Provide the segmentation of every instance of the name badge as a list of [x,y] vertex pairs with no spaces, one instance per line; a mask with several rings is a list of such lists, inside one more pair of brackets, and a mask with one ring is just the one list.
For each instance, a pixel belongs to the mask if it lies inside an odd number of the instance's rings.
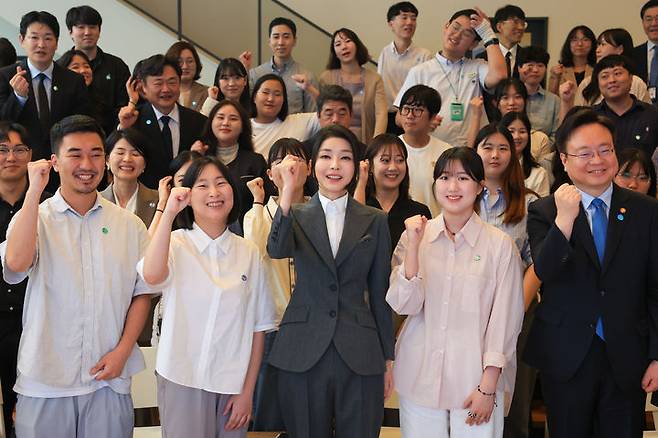
[[450,111],[451,121],[463,121],[464,119],[464,107],[462,103],[455,102],[450,104]]

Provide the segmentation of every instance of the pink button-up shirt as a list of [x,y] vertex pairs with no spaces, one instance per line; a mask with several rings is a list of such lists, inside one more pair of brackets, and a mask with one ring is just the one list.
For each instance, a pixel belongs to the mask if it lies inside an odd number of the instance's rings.
[[503,368],[496,390],[505,390],[507,406],[513,392],[516,369],[516,344],[523,318],[522,262],[513,241],[503,232],[484,222],[475,212],[463,228],[456,234],[454,243],[448,236],[442,215],[428,222],[419,249],[419,273],[409,281],[405,277],[404,263],[408,239],[404,232],[394,252],[390,286],[386,300],[397,313],[409,315],[397,342],[394,369],[395,387],[399,394],[422,406],[438,409],[458,409],[480,382],[483,370],[488,366]]

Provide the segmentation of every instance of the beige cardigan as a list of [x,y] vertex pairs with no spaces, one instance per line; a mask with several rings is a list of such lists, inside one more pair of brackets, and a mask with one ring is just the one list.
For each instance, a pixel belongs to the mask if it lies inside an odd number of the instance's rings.
[[[386,132],[387,127],[388,113],[383,82],[381,76],[377,73],[368,69],[364,69],[364,93],[362,107],[361,135],[359,140],[367,145],[376,136]],[[334,70],[326,70],[320,75],[319,80],[320,85],[338,85],[340,70],[336,69]]]
[[[549,72],[548,91],[549,91],[559,96],[559,86],[563,83],[567,81],[571,81],[577,85],[573,67],[564,67],[564,72],[559,78],[559,82],[557,77],[552,75]],[[586,65],[585,69],[585,73],[584,77],[586,78],[592,75],[593,69],[590,65]]]
[[186,99],[183,99],[182,94],[179,98],[178,103],[181,105],[191,109],[195,111],[200,112],[203,105],[205,101],[208,97],[208,87],[199,83],[195,81],[192,85],[190,92]]

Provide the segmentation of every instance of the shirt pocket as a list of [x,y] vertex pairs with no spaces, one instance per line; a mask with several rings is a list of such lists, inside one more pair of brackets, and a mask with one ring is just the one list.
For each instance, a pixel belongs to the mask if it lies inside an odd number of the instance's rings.
[[485,305],[484,300],[491,295],[491,281],[485,276],[474,274],[466,274],[462,285],[461,294],[461,311],[468,313],[479,313],[481,308]]

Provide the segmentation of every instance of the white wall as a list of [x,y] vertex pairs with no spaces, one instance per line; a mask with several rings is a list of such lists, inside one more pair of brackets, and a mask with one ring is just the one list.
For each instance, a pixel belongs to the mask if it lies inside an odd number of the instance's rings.
[[[62,53],[72,47],[72,42],[65,24],[66,13],[71,6],[82,4],[87,4],[98,10],[103,18],[103,22],[99,46],[105,51],[121,57],[131,69],[137,61],[157,53],[163,53],[177,40],[175,36],[121,2],[114,0],[84,0],[80,1],[62,0],[40,0],[27,0],[17,1],[3,0],[0,9],[0,32],[16,46],[19,52],[23,53],[18,43],[18,28],[21,16],[32,10],[46,10],[52,13],[57,17],[60,27],[60,35],[58,53]],[[200,54],[203,67],[201,82],[205,84],[212,84],[217,63],[209,57]],[[7,23],[12,23],[15,27],[12,31],[8,30]]]
[[[617,1],[609,0],[481,0],[477,2],[465,2],[461,0],[411,0],[418,8],[420,13],[415,40],[417,44],[433,50],[439,49],[441,44],[441,27],[455,11],[478,4],[487,14],[493,15],[497,8],[508,3],[520,5],[529,17],[548,17],[548,50],[551,55],[552,62],[557,62],[560,49],[569,30],[577,24],[586,24],[597,34],[610,27],[624,27],[630,32],[636,45],[645,40],[638,12],[646,0]],[[332,0],[328,1],[314,0],[281,0],[287,5],[331,32],[340,27],[347,27],[356,31],[367,46],[375,60],[383,46],[390,42],[391,38],[390,30],[386,24],[386,12],[389,6],[398,0]]]

